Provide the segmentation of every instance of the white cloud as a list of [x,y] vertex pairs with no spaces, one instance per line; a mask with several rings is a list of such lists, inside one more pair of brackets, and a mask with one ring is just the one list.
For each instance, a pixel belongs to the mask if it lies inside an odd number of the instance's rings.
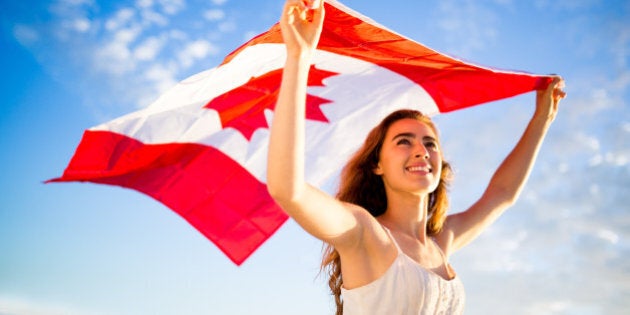
[[152,0],[137,0],[136,2],[136,6],[140,8],[149,8],[153,6],[154,5],[154,1]]
[[605,155],[604,160],[608,163],[612,164],[616,166],[626,166],[628,163],[628,159],[627,155],[623,152],[607,152]]
[[141,34],[142,30],[139,26],[134,26],[127,28],[118,30],[114,35],[113,38],[113,42],[122,44],[123,45],[129,45],[129,44],[134,42]]
[[234,31],[237,29],[237,25],[232,21],[227,21],[220,24],[219,24],[218,28],[220,32],[226,33]]
[[131,53],[127,47],[118,43],[112,43],[106,46],[105,46],[94,55],[94,65],[97,70],[106,74],[115,75],[122,75],[130,72],[135,69],[135,64],[131,59]]
[[610,47],[612,53],[615,58],[615,61],[618,67],[625,70],[628,66],[628,57],[630,53],[630,28],[627,21],[620,25],[615,25],[617,36]]
[[91,22],[89,19],[85,18],[76,18],[76,19],[63,23],[65,27],[73,31],[79,32],[80,33],[84,33],[90,30],[91,26]]
[[555,314],[572,314],[591,315],[602,314],[602,308],[598,306],[594,305],[584,305],[580,301],[570,300],[566,300],[551,300],[547,301],[537,302],[530,306],[526,307],[526,314],[546,314],[550,315]]
[[137,46],[133,51],[133,55],[136,60],[143,61],[149,61],[154,60],[161,50],[165,44],[165,40],[161,39],[157,37],[149,37]]
[[51,5],[50,10],[55,14],[59,16],[70,17],[78,17],[76,16],[85,17],[86,15],[86,10],[95,6],[94,0],[57,0]]
[[75,307],[61,304],[57,302],[51,303],[36,301],[27,298],[0,296],[0,314],[13,315],[102,315],[107,313],[105,312],[98,312],[82,310]]
[[225,13],[223,10],[217,9],[212,9],[205,11],[203,15],[205,19],[206,19],[209,21],[216,21],[221,20],[225,17]]
[[91,0],[62,0],[58,2],[71,6],[75,6],[88,5],[93,3],[93,1]]
[[596,154],[589,159],[588,164],[591,167],[600,165],[603,161],[603,156],[600,154]]
[[177,83],[177,74],[178,72],[176,67],[172,65],[168,66],[160,64],[153,64],[143,73],[144,81],[152,83],[151,86],[152,91],[149,92],[138,101],[138,105],[141,107],[147,106],[153,102],[157,97],[171,88]]
[[[140,23],[145,26],[148,26],[153,24],[161,26],[165,26],[168,25],[168,18],[163,14],[157,12],[155,8],[155,4],[153,0],[136,0],[136,6],[139,12],[141,20]],[[164,12],[168,15],[169,13]]]
[[40,39],[40,35],[38,31],[32,27],[26,25],[16,24],[13,28],[13,34],[17,41],[23,46],[28,47]]
[[140,10],[141,22],[144,25],[149,25],[156,24],[154,25],[164,26],[168,25],[169,21],[168,18],[161,14],[149,8],[144,8]]
[[88,19],[76,19],[74,25],[75,23],[75,29],[81,32],[85,32],[89,30],[91,27],[91,21]]
[[167,67],[159,64],[155,64],[148,68],[144,75],[146,79],[150,81],[159,82],[160,89],[168,88],[174,86],[177,82],[175,79],[176,70],[172,67]]
[[441,17],[438,26],[446,36],[445,39],[450,46],[446,51],[456,52],[457,55],[466,56],[471,54],[475,51],[484,50],[486,46],[496,41],[498,34],[497,28],[498,18],[493,12],[477,2],[465,1],[441,1],[438,10]]
[[197,40],[187,44],[184,48],[178,55],[178,59],[183,68],[187,68],[191,66],[196,60],[202,59],[207,57],[218,52],[218,48],[208,41],[204,40]]
[[546,0],[536,0],[535,5],[540,9],[552,9],[565,11],[586,10],[597,4],[602,3],[598,0],[552,0],[554,1]]
[[184,0],[158,0],[159,3],[166,14],[173,15],[179,13],[181,10],[185,8],[186,4]]
[[[66,23],[63,28],[85,33],[91,30],[96,30],[81,37],[71,37],[75,47],[81,47],[72,51],[80,57],[76,60],[88,65],[88,73],[94,74],[98,80],[106,80],[100,90],[105,94],[115,94],[119,98],[113,102],[118,104],[130,102],[135,105],[146,106],[161,93],[175,84],[182,71],[218,52],[219,49],[207,40],[190,40],[188,34],[191,30],[168,27],[169,19],[178,20],[178,16],[186,7],[186,0],[136,0],[133,7],[124,7],[114,11],[111,15],[89,20],[80,19],[81,15],[70,12],[65,4],[55,11],[59,16],[60,24]],[[226,16],[222,10],[206,10],[205,18],[220,20]],[[18,28],[15,33],[19,34],[25,41],[29,38],[37,38],[26,28]],[[202,17],[205,13],[201,10],[197,13]],[[77,0],[77,3],[89,3],[82,0]],[[228,22],[224,28],[230,29]]]
[[603,239],[611,243],[612,244],[617,244],[619,241],[619,235],[613,231],[612,231],[608,229],[600,229],[597,233],[598,236]]
[[174,29],[167,32],[169,38],[175,40],[179,40],[183,41],[187,39],[189,37],[187,33],[180,30],[179,30]]
[[[535,262],[523,258],[518,254],[523,251],[524,243],[532,241],[528,231],[524,229],[513,230],[508,232],[501,226],[494,226],[487,230],[482,237],[475,241],[475,246],[469,250],[463,251],[454,258],[456,271],[473,270],[477,273],[510,273],[515,272],[530,273],[536,270]],[[466,265],[463,267],[461,261],[466,261]]]
[[617,102],[626,107],[628,106],[627,99],[622,98],[625,96],[630,95],[630,64],[628,64],[628,60],[630,60],[630,24],[626,19],[621,26],[615,25],[614,31],[617,35],[616,39],[610,44],[610,52],[612,56],[616,72],[610,83],[609,88],[611,90],[615,93],[615,98]]
[[[116,6],[109,12],[93,0],[56,0],[48,7],[52,18],[50,23],[30,24],[13,24],[13,35],[23,46],[33,50],[39,60],[47,60],[44,66],[53,72],[60,72],[58,58],[72,60],[72,70],[66,65],[62,72],[77,71],[75,77],[84,77],[79,83],[68,83],[73,86],[86,85],[83,90],[91,89],[89,99],[101,102],[111,102],[113,106],[148,105],[147,99],[155,98],[157,93],[164,91],[184,75],[190,75],[188,69],[198,63],[207,64],[209,58],[218,53],[219,49],[212,41],[220,39],[223,32],[230,32],[237,28],[234,21],[225,21],[226,15],[223,9],[209,7],[223,5],[227,1],[213,1],[192,11],[187,9],[187,0],[134,0],[125,6]],[[205,32],[200,31],[208,21],[219,22],[215,31]],[[89,80],[99,82],[96,90],[87,85]],[[199,40],[191,40],[190,33],[199,36]],[[159,74],[165,77],[158,80],[155,75]],[[97,97],[98,92],[108,97]],[[178,22],[175,27],[169,25]],[[180,23],[184,17],[186,22]],[[115,94],[117,99],[110,97]]]
[[[51,34],[58,40],[64,42],[72,42],[79,32],[81,34],[91,31],[93,29],[94,25],[90,15],[98,6],[91,0],[57,0],[52,3],[49,8],[50,12],[55,16],[60,17],[55,28],[46,29],[46,32]],[[46,28],[51,27],[47,24]]]
[[[113,33],[112,38],[107,41],[94,50],[94,64],[95,68],[104,73],[112,75],[120,75],[128,73],[136,69],[136,61],[130,47],[137,39],[141,35],[142,29],[138,26],[134,26],[129,28],[119,29]],[[150,53],[148,48],[141,48],[140,56],[146,57]]]
[[123,8],[118,11],[115,16],[107,20],[105,24],[106,29],[110,31],[114,31],[126,25],[134,17],[136,13],[134,9],[128,8]]

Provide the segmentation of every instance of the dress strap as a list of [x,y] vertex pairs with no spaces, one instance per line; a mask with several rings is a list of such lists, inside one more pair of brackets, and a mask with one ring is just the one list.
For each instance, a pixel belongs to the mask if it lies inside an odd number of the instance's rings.
[[397,249],[399,254],[403,252],[398,244],[396,240],[391,233],[391,232],[388,228],[381,224],[382,228],[385,230],[389,237],[392,241],[393,242]]
[[440,254],[440,255],[445,263],[448,264],[448,259],[444,252],[437,242],[434,237],[430,237],[431,240],[435,246],[438,250]]
[[447,272],[447,275],[451,278],[448,280],[455,278],[456,274],[454,270],[448,261],[448,257],[447,257],[442,249],[437,242],[433,237],[430,237],[433,242],[437,248],[443,260],[445,268]]

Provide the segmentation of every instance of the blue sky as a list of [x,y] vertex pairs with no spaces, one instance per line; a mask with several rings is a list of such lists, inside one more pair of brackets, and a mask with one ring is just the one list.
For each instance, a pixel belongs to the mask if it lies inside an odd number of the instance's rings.
[[[0,314],[331,314],[332,305],[324,281],[318,274],[321,244],[289,221],[241,267],[234,266],[217,248],[166,207],[137,192],[109,186],[77,183],[44,185],[44,180],[61,175],[85,129],[145,106],[177,81],[219,64],[224,56],[254,35],[263,32],[277,20],[283,1],[209,0],[205,1],[179,0],[98,1],[92,0],[19,1],[0,0],[0,69],[4,70],[0,92],[0,244]],[[568,95],[542,149],[538,163],[519,202],[473,244],[453,256],[451,261],[467,289],[467,314],[622,314],[630,308],[630,218],[628,214],[630,175],[630,1],[577,0],[409,1],[378,2],[347,0],[343,3],[397,32],[433,48],[486,66],[565,76]],[[451,194],[453,212],[462,210],[480,195],[493,171],[518,138],[533,110],[533,93],[437,117],[446,154],[457,171]]]

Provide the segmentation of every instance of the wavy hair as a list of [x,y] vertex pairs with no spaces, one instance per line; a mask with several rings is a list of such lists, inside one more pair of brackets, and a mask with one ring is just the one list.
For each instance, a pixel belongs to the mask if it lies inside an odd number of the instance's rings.
[[[372,216],[376,217],[384,213],[387,208],[387,201],[384,184],[381,176],[374,173],[379,161],[379,157],[386,134],[392,124],[402,119],[414,119],[426,124],[438,135],[438,130],[430,118],[415,110],[404,109],[395,111],[382,120],[380,124],[371,130],[362,146],[353,156],[342,170],[339,189],[336,198],[341,201],[352,203],[360,206],[367,210]],[[427,235],[434,235],[440,232],[444,222],[448,205],[447,189],[452,175],[451,165],[442,159],[442,170],[440,180],[436,189],[429,194],[427,231]],[[336,249],[329,244],[325,244],[324,252],[321,269],[327,273],[329,277],[328,283],[336,305],[336,314],[341,315],[343,311],[343,302],[341,296],[341,288],[343,284],[340,257]]]

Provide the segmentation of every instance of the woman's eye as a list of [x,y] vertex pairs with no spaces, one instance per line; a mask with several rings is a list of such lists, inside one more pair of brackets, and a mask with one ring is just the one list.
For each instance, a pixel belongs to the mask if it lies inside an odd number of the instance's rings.
[[401,139],[397,142],[398,145],[405,144],[403,145],[408,145],[412,143],[407,139]]
[[433,149],[437,149],[437,143],[433,142],[427,142],[429,143],[425,143],[425,147]]

